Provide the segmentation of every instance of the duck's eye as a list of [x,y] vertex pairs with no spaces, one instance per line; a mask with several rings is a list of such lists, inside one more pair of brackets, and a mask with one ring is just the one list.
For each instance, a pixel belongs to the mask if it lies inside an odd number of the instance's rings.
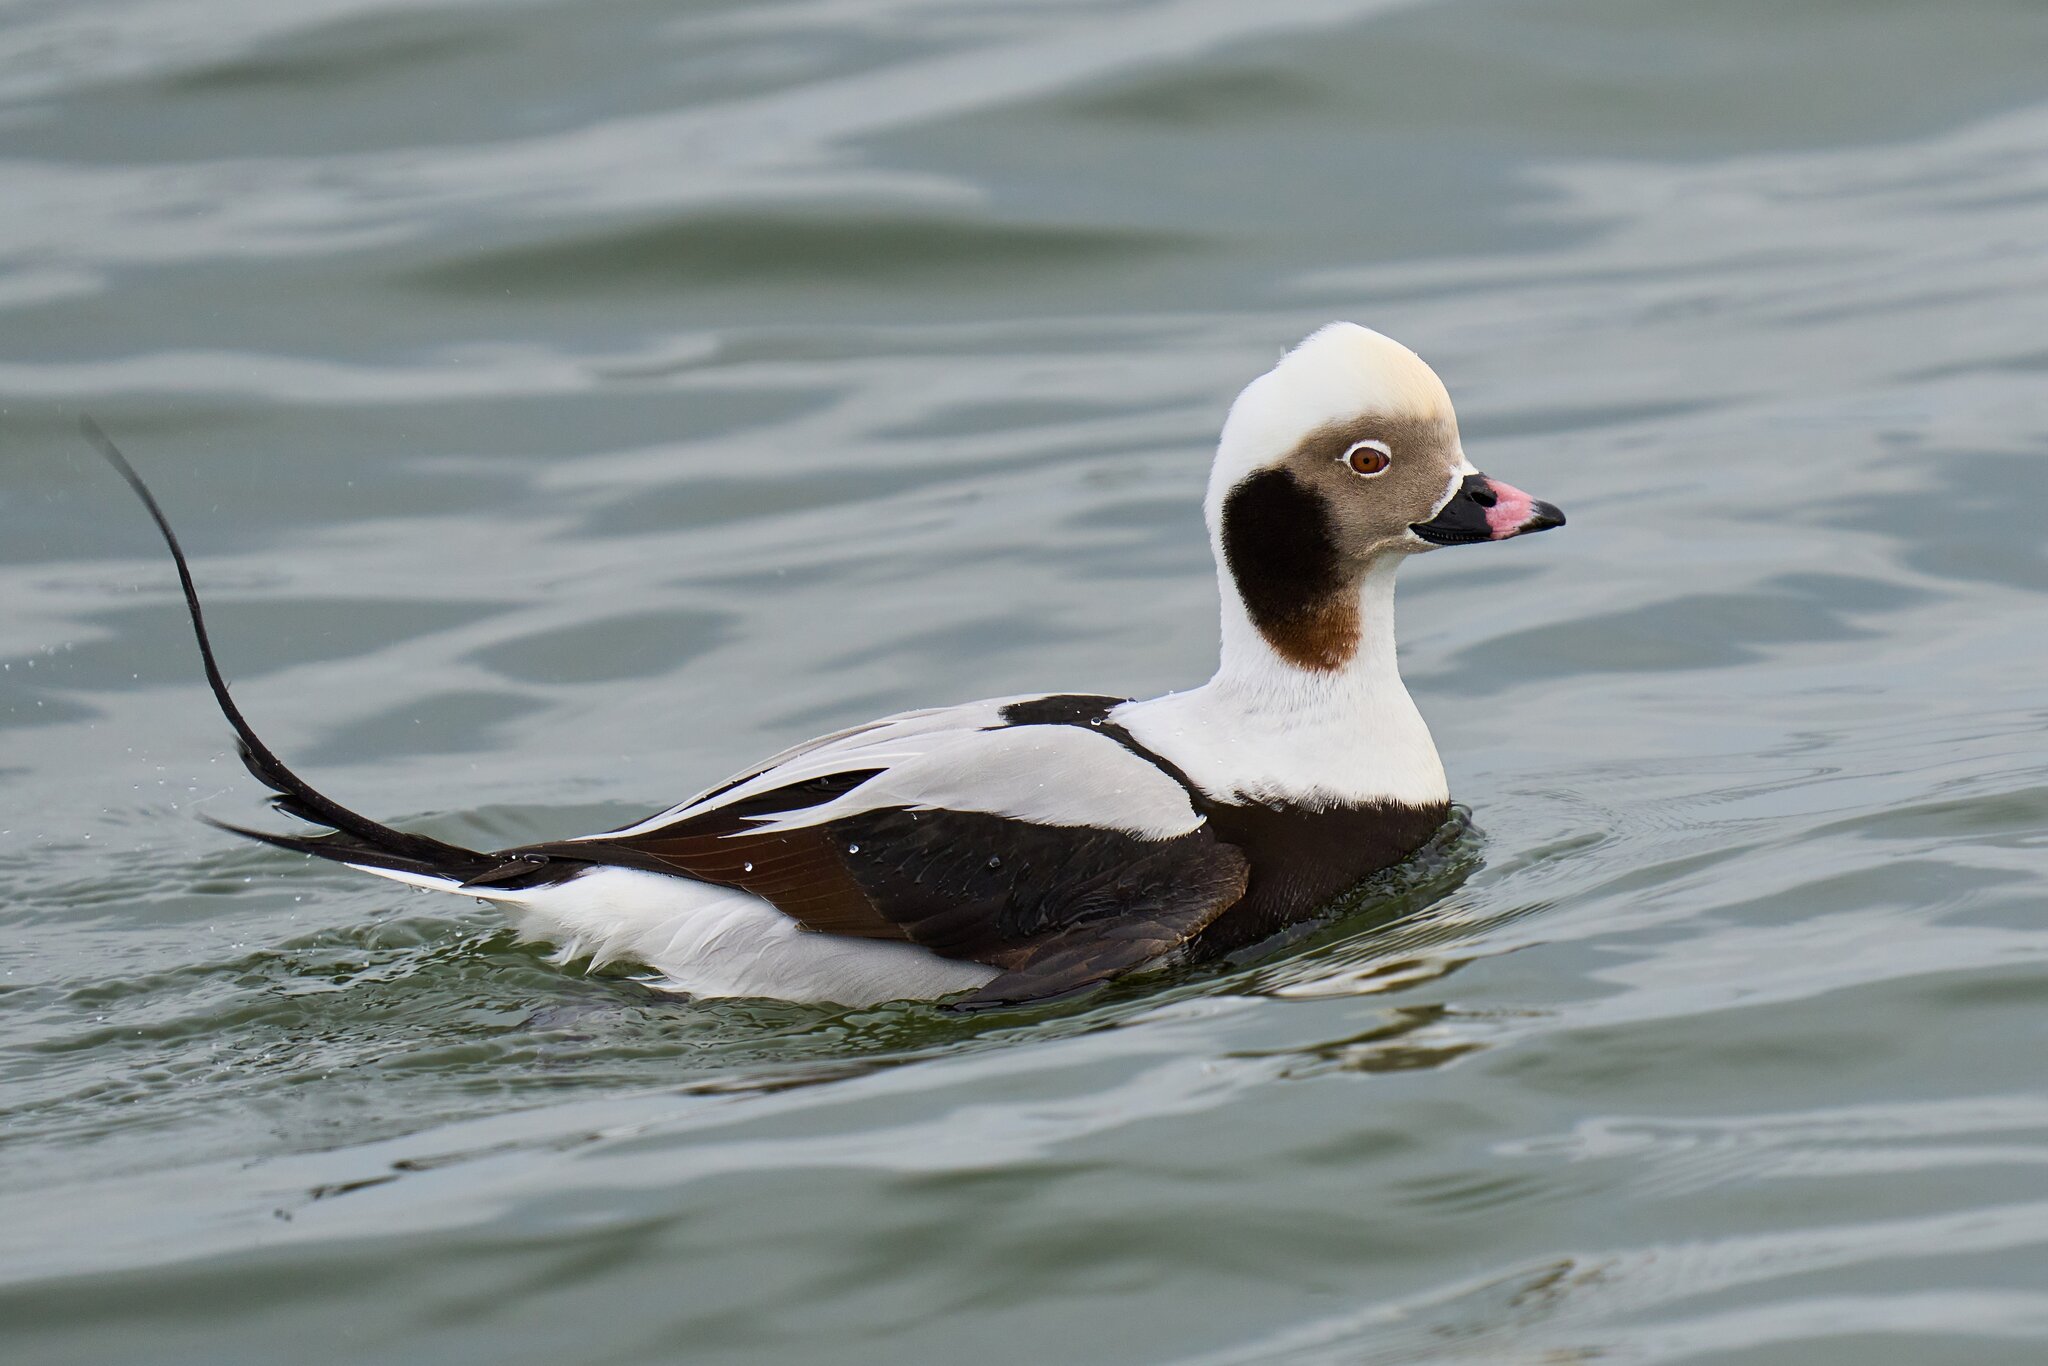
[[1371,477],[1383,473],[1390,467],[1392,460],[1391,451],[1385,443],[1374,440],[1365,440],[1352,445],[1343,455],[1342,460],[1353,473],[1365,477]]

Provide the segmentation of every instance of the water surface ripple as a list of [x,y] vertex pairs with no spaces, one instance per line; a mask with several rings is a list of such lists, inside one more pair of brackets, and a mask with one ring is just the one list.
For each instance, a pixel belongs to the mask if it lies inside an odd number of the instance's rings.
[[[776,5],[358,0],[29,0],[0,17],[0,1156],[0,1350],[11,1363],[411,1362],[1796,1363],[2034,1363],[2048,1357],[2048,743],[2048,406],[2048,17],[2038,5],[1639,0],[1161,0],[987,7],[954,0],[787,0]],[[796,738],[902,707],[1046,687],[1144,693],[1199,681],[1212,661],[1214,592],[1197,506],[1223,403],[1292,338],[1338,316],[1411,340],[1450,380],[1475,461],[1569,509],[1563,534],[1419,561],[1403,575],[1406,670],[1476,825],[1280,953],[1037,1011],[959,1022],[913,1005],[847,1012],[738,1001],[689,1005],[549,967],[480,907],[397,891],[223,838],[192,818],[265,819],[210,710],[148,525],[74,434],[89,407],[156,481],[215,606],[220,649],[257,724],[344,802],[458,840],[510,844],[632,819]]]

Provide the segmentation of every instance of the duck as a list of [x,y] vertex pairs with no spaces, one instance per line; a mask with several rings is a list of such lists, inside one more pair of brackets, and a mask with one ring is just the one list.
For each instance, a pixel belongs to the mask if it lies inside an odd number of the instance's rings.
[[230,833],[405,884],[477,898],[500,909],[521,939],[549,946],[558,964],[633,968],[653,988],[694,999],[747,997],[851,1007],[920,999],[963,1011],[1018,1006],[1077,994],[1128,974],[1235,955],[1313,917],[1358,883],[1416,853],[1452,816],[1444,764],[1397,668],[1395,574],[1408,559],[1443,548],[1508,540],[1566,524],[1560,510],[1472,466],[1444,382],[1412,349],[1368,327],[1338,321],[1314,331],[1238,394],[1222,425],[1202,506],[1222,599],[1218,668],[1205,684],[1146,700],[1085,693],[1028,694],[903,712],[800,743],[651,816],[617,829],[496,850],[474,849],[380,823],[338,804],[297,775],[258,737],[233,698],[216,659],[189,563],[155,496],[107,435],[86,419],[85,434],[141,500],[171,553],[208,685],[248,769],[279,812],[316,829],[288,833],[209,822]]

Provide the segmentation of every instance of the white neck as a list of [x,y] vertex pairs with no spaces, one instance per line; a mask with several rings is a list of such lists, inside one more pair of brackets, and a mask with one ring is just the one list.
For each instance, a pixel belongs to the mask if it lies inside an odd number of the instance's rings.
[[1394,630],[1394,588],[1401,555],[1389,553],[1372,563],[1358,585],[1359,637],[1357,648],[1339,669],[1305,669],[1281,657],[1258,631],[1219,556],[1222,615],[1221,659],[1216,675],[1203,687],[1121,707],[1115,716],[1143,745],[1178,765],[1202,790],[1219,799],[1298,803],[1317,807],[1377,800],[1424,804],[1447,801],[1446,780],[1431,737],[1399,676]]

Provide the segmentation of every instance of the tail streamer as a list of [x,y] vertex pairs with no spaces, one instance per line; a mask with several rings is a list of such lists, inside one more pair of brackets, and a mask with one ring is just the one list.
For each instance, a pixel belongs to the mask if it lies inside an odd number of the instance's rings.
[[339,832],[339,836],[306,837],[267,833],[211,821],[222,828],[267,843],[344,862],[370,862],[377,866],[428,871],[461,880],[487,872],[501,863],[497,858],[424,836],[397,830],[347,809],[323,795],[293,772],[258,736],[233,699],[214,653],[201,604],[183,548],[152,492],[119,448],[90,416],[80,416],[80,431],[138,496],[162,536],[174,562],[207,681],[220,710],[237,737],[240,758],[251,774],[273,792],[272,806],[288,815]]

